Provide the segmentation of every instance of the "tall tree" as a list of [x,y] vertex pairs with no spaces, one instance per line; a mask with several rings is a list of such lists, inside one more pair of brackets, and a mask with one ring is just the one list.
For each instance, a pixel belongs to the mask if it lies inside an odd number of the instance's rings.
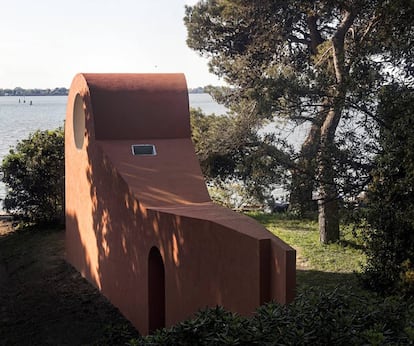
[[[412,0],[383,1],[341,0],[334,1],[276,0],[265,0],[258,2],[243,0],[205,0],[186,8],[185,24],[188,30],[188,45],[208,58],[211,71],[221,77],[229,84],[228,88],[216,90],[215,97],[231,108],[237,108],[240,116],[274,119],[274,117],[284,118],[297,123],[308,123],[309,131],[295,160],[296,166],[292,171],[297,193],[305,200],[311,199],[312,189],[316,186],[318,193],[318,210],[321,242],[326,243],[339,239],[338,198],[338,177],[337,154],[345,140],[338,137],[339,129],[350,119],[374,116],[377,96],[381,86],[397,78],[401,82],[409,82],[413,72],[413,33],[414,4]],[[239,105],[248,105],[243,110]]]

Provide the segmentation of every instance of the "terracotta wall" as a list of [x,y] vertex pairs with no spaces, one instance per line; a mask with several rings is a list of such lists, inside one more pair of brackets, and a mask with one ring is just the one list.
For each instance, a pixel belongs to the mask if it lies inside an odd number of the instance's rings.
[[[67,260],[91,282],[144,334],[159,327],[172,325],[188,317],[201,308],[218,304],[244,315],[251,315],[260,304],[273,299],[285,304],[293,299],[295,287],[295,251],[252,219],[214,205],[209,198],[190,137],[188,97],[184,76],[180,74],[80,74],[75,77],[70,90],[65,127],[66,201],[66,232]],[[131,144],[156,144],[157,156],[132,156]],[[76,104],[76,99],[81,100],[81,113]],[[82,115],[85,121],[85,128],[82,132]]]

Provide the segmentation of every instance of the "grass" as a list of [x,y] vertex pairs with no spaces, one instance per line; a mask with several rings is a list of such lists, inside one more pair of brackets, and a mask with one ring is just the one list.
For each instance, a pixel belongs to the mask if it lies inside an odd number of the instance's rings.
[[319,236],[318,225],[316,221],[292,218],[287,214],[265,214],[256,212],[247,214],[262,224],[273,233],[297,250],[297,278],[298,288],[301,289],[310,286],[323,286],[331,288],[343,284],[354,286],[358,289],[357,277],[354,273],[360,273],[363,265],[366,260],[363,250],[363,245],[356,235],[352,231],[352,227],[345,225],[341,226],[341,239],[339,242],[325,245],[319,242]]

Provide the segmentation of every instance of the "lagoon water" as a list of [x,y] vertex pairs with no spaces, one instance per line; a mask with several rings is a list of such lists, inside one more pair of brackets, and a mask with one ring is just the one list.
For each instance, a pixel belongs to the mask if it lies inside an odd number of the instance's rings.
[[[0,98],[0,163],[8,153],[11,148],[15,146],[18,141],[27,138],[29,134],[37,130],[54,129],[63,126],[66,112],[67,96],[36,96],[30,97],[4,96]],[[214,113],[218,115],[226,113],[226,108],[218,104],[207,94],[189,94],[190,107],[197,108],[201,108],[204,113],[209,114]],[[0,181],[0,211],[5,195],[5,185]]]

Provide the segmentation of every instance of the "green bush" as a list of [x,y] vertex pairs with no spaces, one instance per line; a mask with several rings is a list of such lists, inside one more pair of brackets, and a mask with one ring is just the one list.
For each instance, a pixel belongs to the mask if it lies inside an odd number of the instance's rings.
[[[269,135],[263,136],[258,133],[258,123],[252,119],[243,119],[235,115],[217,116],[213,114],[207,116],[199,109],[191,109],[191,118],[192,138],[197,156],[203,173],[210,186],[215,187],[217,192],[225,193],[214,201],[218,202],[231,203],[230,207],[236,207],[246,196],[260,204],[267,204],[273,200],[272,193],[275,184],[284,182],[286,171],[281,165],[279,161],[288,158],[276,147],[276,137]],[[233,186],[234,182],[239,185],[238,191],[234,191]]]
[[414,343],[413,333],[414,301],[405,299],[401,297],[391,297],[384,300],[382,297],[365,296],[359,297],[344,289],[322,293],[315,290],[301,292],[292,304],[284,306],[272,303],[260,307],[252,318],[244,318],[236,314],[228,312],[220,307],[203,310],[197,313],[194,319],[185,321],[171,328],[159,330],[154,334],[132,342],[131,345],[368,345],[405,345]]
[[373,180],[367,193],[368,204],[365,215],[367,223],[365,235],[367,259],[364,278],[368,286],[380,291],[401,290],[414,293],[414,232],[414,105],[414,95],[413,90],[390,86],[384,90],[378,109],[378,115],[381,122],[379,141],[381,146],[381,151],[377,157],[376,168],[372,174]]
[[40,222],[50,222],[63,220],[64,206],[64,136],[63,129],[60,128],[55,130],[37,131],[29,135],[29,137],[18,142],[15,148],[10,150],[9,154],[4,158],[1,167],[4,174],[3,180],[7,188],[7,192],[4,202],[4,206],[7,211],[24,217],[31,221]]

